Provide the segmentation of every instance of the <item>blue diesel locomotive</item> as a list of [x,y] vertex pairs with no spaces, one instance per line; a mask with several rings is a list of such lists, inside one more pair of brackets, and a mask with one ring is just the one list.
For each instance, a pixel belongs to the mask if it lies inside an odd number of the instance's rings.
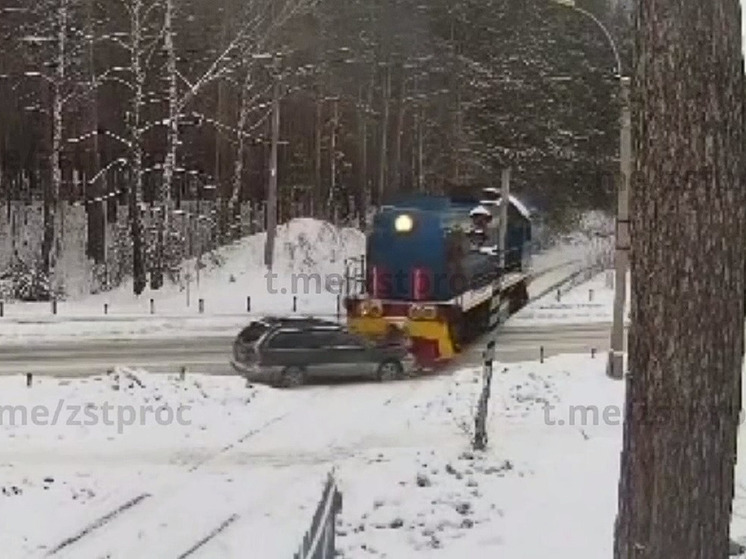
[[485,189],[483,196],[409,196],[383,207],[374,217],[372,229],[367,236],[366,289],[363,295],[348,298],[346,302],[349,328],[372,337],[385,336],[393,327],[403,330],[411,340],[414,352],[424,366],[452,358],[463,343],[495,326],[509,314],[524,305],[528,298],[527,289],[531,225],[529,213],[517,199],[509,197],[505,258],[502,266],[499,249],[501,199],[494,189]]

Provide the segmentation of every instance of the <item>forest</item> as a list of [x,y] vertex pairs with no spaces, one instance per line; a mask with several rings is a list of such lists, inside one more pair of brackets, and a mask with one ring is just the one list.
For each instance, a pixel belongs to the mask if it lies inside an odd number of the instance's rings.
[[[279,222],[298,215],[362,224],[370,209],[400,191],[438,192],[476,183],[494,184],[505,166],[512,167],[512,191],[550,215],[574,209],[612,209],[617,176],[619,132],[616,63],[609,41],[598,25],[572,8],[550,0],[237,0],[8,0],[0,10],[0,197],[7,203],[41,204],[43,211],[39,264],[46,275],[54,268],[57,216],[62,204],[77,203],[86,209],[88,257],[98,263],[105,259],[104,223],[117,220],[117,212],[127,211],[133,273],[141,286],[150,263],[162,260],[172,216],[187,202],[207,201],[214,206],[214,234],[219,245],[239,235],[241,206],[265,203],[271,176],[273,107],[277,107],[276,172]],[[632,57],[629,9],[608,0],[589,0],[578,4],[603,22],[619,48],[624,70]],[[156,229],[155,244],[146,242],[149,227]],[[142,216],[153,209],[156,217],[146,222]]]

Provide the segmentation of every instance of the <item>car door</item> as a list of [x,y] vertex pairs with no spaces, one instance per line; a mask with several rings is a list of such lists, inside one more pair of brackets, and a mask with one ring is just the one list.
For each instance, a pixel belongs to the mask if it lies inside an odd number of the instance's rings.
[[339,375],[339,364],[333,347],[335,343],[335,331],[326,329],[314,329],[309,331],[305,341],[307,357],[308,361],[306,367],[307,374],[319,378],[335,377]]
[[333,357],[335,365],[335,371],[337,376],[368,376],[374,372],[375,364],[372,362],[370,348],[366,341],[362,338],[348,332],[341,331],[335,333],[334,340],[334,345],[330,348],[330,352]]
[[291,366],[305,367],[308,360],[308,351],[304,346],[304,332],[296,330],[280,330],[268,339],[262,350],[262,364],[264,368],[269,368],[273,370],[280,370]]

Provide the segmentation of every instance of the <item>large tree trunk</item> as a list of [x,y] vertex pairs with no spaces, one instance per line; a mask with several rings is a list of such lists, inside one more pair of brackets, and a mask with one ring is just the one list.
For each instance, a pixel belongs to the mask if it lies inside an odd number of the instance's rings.
[[638,3],[638,57],[634,84],[636,174],[632,194],[632,321],[618,515],[615,538],[615,558],[656,559],[685,558],[722,559],[728,556],[730,520],[744,340],[744,250],[746,202],[743,185],[743,82],[739,4],[737,0],[652,1]]

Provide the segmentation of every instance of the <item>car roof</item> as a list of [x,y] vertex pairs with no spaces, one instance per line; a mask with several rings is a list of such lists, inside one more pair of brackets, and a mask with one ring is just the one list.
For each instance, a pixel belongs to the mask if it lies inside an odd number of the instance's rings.
[[284,330],[290,329],[297,330],[317,329],[330,330],[338,330],[343,329],[343,325],[337,322],[313,317],[283,317],[269,316],[256,321],[254,323],[262,324],[266,326],[270,329],[278,328]]

